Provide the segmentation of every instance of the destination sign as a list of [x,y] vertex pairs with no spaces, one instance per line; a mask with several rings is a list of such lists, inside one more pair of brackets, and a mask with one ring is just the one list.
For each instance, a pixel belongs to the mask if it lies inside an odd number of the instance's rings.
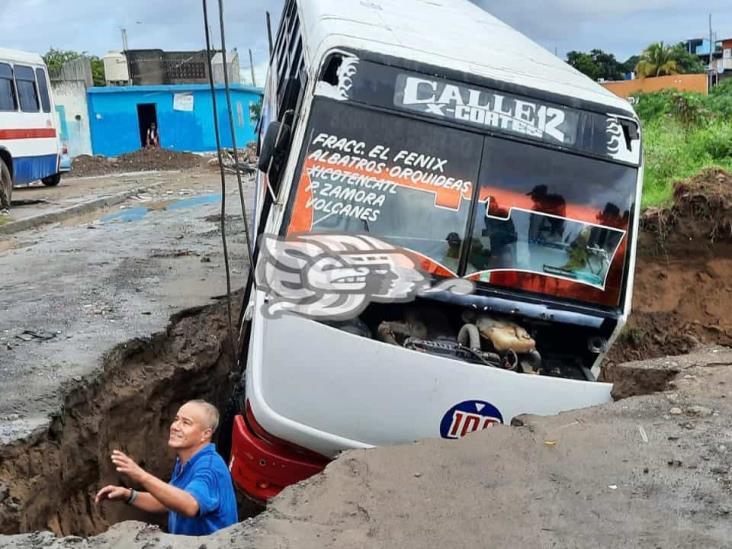
[[345,57],[338,71],[338,82],[333,85],[320,81],[316,88],[316,94],[343,101],[356,102],[414,113],[434,119],[467,125],[495,133],[520,137],[581,152],[586,152],[637,165],[640,163],[640,143],[636,122],[622,117],[580,109],[528,96],[511,93],[363,60],[353,57]]

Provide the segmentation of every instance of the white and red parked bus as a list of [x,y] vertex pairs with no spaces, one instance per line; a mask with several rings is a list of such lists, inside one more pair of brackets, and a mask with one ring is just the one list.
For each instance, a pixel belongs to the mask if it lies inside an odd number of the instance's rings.
[[[545,415],[611,401],[611,385],[598,380],[600,362],[630,313],[642,173],[640,126],[632,107],[468,0],[287,0],[280,22],[264,96],[255,224],[257,235],[275,235],[259,242],[254,256],[257,283],[249,286],[246,390],[232,433],[231,471],[238,488],[262,502],[289,484],[320,471],[329,460],[345,449],[409,442],[426,437],[458,438],[525,413]],[[421,293],[409,302],[373,300],[349,316],[320,320],[311,305],[357,303],[353,288],[368,288],[378,298],[382,282],[403,276],[399,253],[411,258],[434,284],[472,281],[472,293],[441,291]],[[319,250],[324,251],[320,264],[305,259]],[[272,305],[290,310],[279,315]],[[291,249],[277,259],[273,252]],[[333,283],[329,294],[322,280]]]
[[60,181],[59,165],[60,151],[55,111],[46,66],[41,56],[33,53],[0,48],[0,202],[0,209],[9,207],[12,187],[26,184],[40,179],[44,184],[54,186]]

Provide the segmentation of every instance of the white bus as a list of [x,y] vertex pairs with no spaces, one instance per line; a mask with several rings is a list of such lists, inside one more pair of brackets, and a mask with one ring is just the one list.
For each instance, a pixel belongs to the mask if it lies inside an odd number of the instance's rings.
[[60,150],[55,111],[46,66],[41,56],[32,53],[0,48],[0,209],[9,208],[13,185],[19,186],[38,180],[49,186],[58,185],[61,176],[59,172]]
[[314,474],[342,450],[408,442],[427,437],[454,439],[525,413],[545,415],[611,401],[611,385],[598,380],[601,361],[630,313],[642,176],[640,125],[631,106],[468,0],[287,0],[277,33],[264,98],[255,226],[260,239],[254,254],[256,281],[249,289],[246,389],[232,432],[231,471],[238,487],[263,502],[289,484]]

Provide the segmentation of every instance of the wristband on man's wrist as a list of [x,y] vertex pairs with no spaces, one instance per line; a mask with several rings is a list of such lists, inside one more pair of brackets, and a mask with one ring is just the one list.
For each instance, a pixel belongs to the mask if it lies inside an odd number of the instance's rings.
[[132,505],[139,495],[137,491],[133,489],[130,489],[130,495],[126,501],[127,505]]

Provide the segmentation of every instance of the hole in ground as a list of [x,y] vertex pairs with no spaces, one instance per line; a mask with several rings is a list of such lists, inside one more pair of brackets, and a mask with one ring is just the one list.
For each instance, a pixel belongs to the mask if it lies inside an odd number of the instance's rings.
[[[167,446],[168,430],[172,418],[180,405],[193,398],[203,398],[217,405],[223,413],[238,374],[231,374],[231,357],[226,316],[226,305],[223,301],[212,305],[189,310],[174,316],[166,330],[146,340],[135,340],[119,345],[105,356],[102,370],[94,377],[75,384],[67,391],[61,414],[53,419],[48,430],[26,440],[0,447],[0,532],[10,534],[49,529],[58,535],[92,535],[100,533],[116,522],[133,519],[164,525],[165,517],[150,515],[120,503],[108,502],[98,507],[93,504],[94,493],[103,485],[125,483],[113,467],[109,458],[113,449],[120,449],[133,457],[145,469],[163,479],[169,479],[175,455]],[[240,508],[240,519],[255,515],[260,509],[244,501]],[[241,295],[232,296],[232,305],[240,303]]]

